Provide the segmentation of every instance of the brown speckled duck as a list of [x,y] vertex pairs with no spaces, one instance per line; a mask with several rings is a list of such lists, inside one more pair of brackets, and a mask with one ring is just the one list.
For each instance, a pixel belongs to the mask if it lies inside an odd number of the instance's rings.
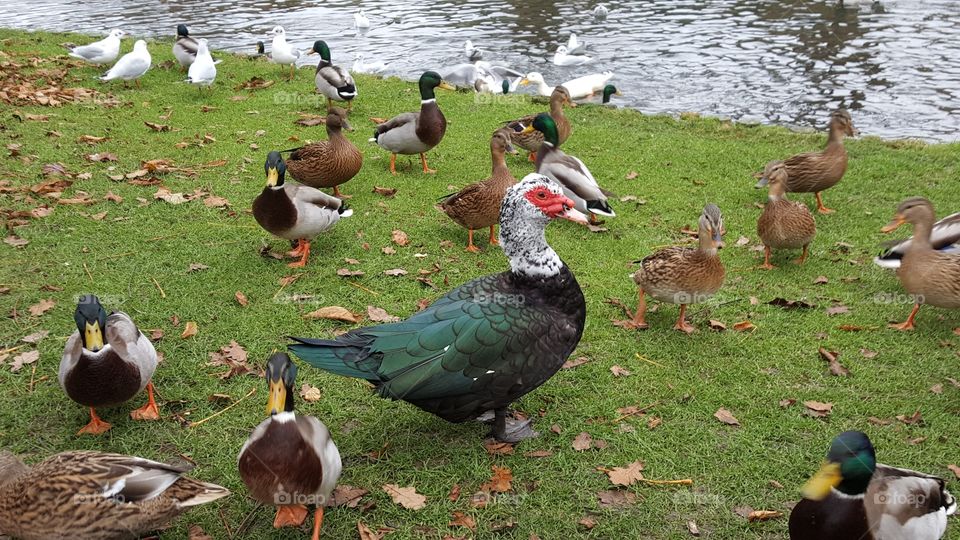
[[443,199],[440,204],[442,210],[454,221],[461,226],[468,229],[468,243],[466,250],[472,252],[480,252],[473,242],[474,230],[490,227],[489,241],[491,245],[499,245],[494,231],[499,219],[501,203],[507,190],[517,182],[507,166],[504,157],[505,152],[516,153],[511,143],[511,130],[503,128],[494,132],[490,142],[490,150],[492,158],[492,173],[490,177],[480,182],[474,183]]
[[218,485],[197,481],[183,476],[191,467],[169,465],[138,457],[92,451],[68,451],[55,455],[32,467],[25,466],[14,454],[4,451],[0,455],[0,532],[25,540],[64,540],[68,539],[105,540],[132,539],[165,526],[178,515],[194,506],[211,502],[229,495],[230,491]]
[[[533,114],[506,123],[506,127],[513,131],[512,139],[515,144],[529,152],[528,160],[532,162],[536,162],[536,155],[540,148],[545,137],[539,130],[523,132],[526,127],[533,124],[537,114]],[[572,126],[563,111],[564,106],[576,107],[565,87],[557,85],[552,92],[550,98],[550,114],[557,128],[558,136],[558,143],[562,145],[568,138],[572,131]]]
[[[827,145],[822,152],[812,152],[795,155],[784,160],[788,175],[787,192],[815,193],[819,213],[830,213],[834,211],[824,206],[821,193],[832,187],[841,180],[846,170],[848,158],[843,143],[844,135],[852,136],[856,134],[850,115],[846,110],[841,109],[832,113],[829,125],[829,133]],[[762,178],[756,187],[761,187],[766,184]]]
[[58,377],[60,385],[72,400],[89,408],[91,420],[78,434],[103,434],[112,426],[98,417],[94,408],[112,406],[124,403],[146,388],[148,395],[148,404],[130,413],[134,420],[156,420],[160,418],[151,380],[158,363],[156,351],[149,339],[141,333],[127,313],[115,312],[108,316],[96,295],[84,295],[79,299],[74,318],[77,329],[67,341],[60,364]]
[[276,353],[268,360],[266,373],[269,389],[267,411],[270,416],[258,425],[242,448],[238,458],[238,466],[241,477],[254,499],[264,504],[278,507],[273,527],[300,526],[307,517],[307,504],[316,507],[312,540],[318,540],[323,519],[324,507],[332,503],[331,497],[342,470],[341,456],[326,426],[315,417],[295,414],[294,409],[296,366],[285,353]]
[[290,155],[285,162],[288,171],[293,178],[305,185],[316,188],[333,188],[334,197],[343,198],[338,186],[353,178],[361,169],[363,162],[362,155],[355,145],[344,136],[341,130],[353,131],[347,119],[347,112],[339,107],[332,107],[326,118],[327,141],[320,141],[295,149],[289,150]]
[[915,304],[907,320],[899,324],[891,324],[890,327],[900,330],[913,330],[915,317],[922,304],[945,308],[960,308],[960,253],[947,252],[934,249],[931,242],[931,232],[935,219],[934,209],[929,200],[921,197],[914,197],[905,200],[900,204],[892,221],[882,228],[882,232],[889,233],[905,223],[912,223],[914,232],[912,240],[904,253],[899,267],[896,272],[905,290],[913,297]]
[[766,165],[763,177],[769,186],[768,201],[757,223],[757,233],[764,245],[764,262],[761,268],[770,270],[776,267],[770,261],[772,249],[802,249],[802,255],[794,262],[801,265],[808,257],[808,248],[816,233],[815,221],[809,209],[801,203],[787,200],[785,195],[788,179],[786,167],[782,161],[772,161]]
[[685,312],[687,304],[702,302],[710,297],[722,286],[726,272],[717,251],[723,247],[722,236],[725,232],[720,208],[713,204],[707,204],[699,220],[699,244],[698,248],[680,247],[670,247],[659,251],[639,261],[640,265],[633,278],[638,287],[638,307],[633,319],[626,324],[626,328],[645,329],[649,326],[645,321],[646,303],[644,293],[660,301],[680,305],[679,319],[673,328],[691,334],[696,328],[685,321]]

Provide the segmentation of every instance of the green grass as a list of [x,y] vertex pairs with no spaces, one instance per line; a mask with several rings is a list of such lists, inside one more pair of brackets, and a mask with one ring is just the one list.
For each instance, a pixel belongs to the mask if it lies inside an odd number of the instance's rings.
[[[825,137],[708,119],[644,116],[632,110],[585,106],[568,111],[575,131],[563,149],[585,161],[603,186],[621,196],[634,195],[646,203],[612,201],[618,214],[599,235],[565,221],[550,225],[547,238],[577,276],[588,302],[587,324],[579,349],[591,362],[562,372],[515,405],[535,418],[542,437],[520,444],[515,455],[490,457],[481,444],[486,428],[476,424],[450,425],[409,405],[377,399],[360,383],[302,367],[299,380],[321,388],[322,400],[297,406],[330,426],[346,465],[340,482],[368,489],[375,509],[330,509],[323,528],[326,538],[356,538],[356,522],[396,529],[387,538],[440,538],[448,534],[479,538],[688,538],[686,522],[694,519],[706,538],[786,538],[787,518],[751,524],[733,512],[737,506],[788,512],[803,481],[816,469],[834,435],[845,429],[862,429],[872,438],[882,461],[947,477],[955,494],[960,486],[946,465],[956,463],[960,391],[945,379],[957,376],[960,314],[925,306],[915,332],[902,334],[884,328],[888,321],[905,319],[910,305],[875,303],[876,294],[903,293],[894,275],[870,263],[898,201],[910,195],[928,196],[942,215],[960,208],[957,183],[960,146],[886,142],[872,137],[849,141],[850,167],[844,180],[824,197],[837,214],[817,218],[818,234],[806,266],[789,265],[792,253],[777,254],[778,270],[760,272],[755,225],[765,193],[753,189],[752,173],[770,159],[819,148]],[[30,244],[21,249],[2,244],[0,312],[18,314],[0,322],[0,348],[23,346],[19,338],[43,328],[52,334],[39,344],[40,361],[15,373],[0,367],[0,444],[34,461],[66,449],[88,448],[169,460],[185,454],[198,463],[194,475],[230,487],[233,496],[189,513],[174,524],[169,536],[180,539],[194,522],[216,538],[226,538],[255,509],[236,471],[236,454],[254,426],[264,418],[264,382],[251,376],[220,380],[208,354],[236,339],[259,364],[290,335],[328,337],[350,325],[300,317],[322,306],[339,305],[360,313],[370,304],[407,317],[422,297],[433,299],[469,279],[508,268],[501,251],[487,246],[479,256],[463,252],[467,234],[433,207],[439,196],[489,175],[488,139],[499,122],[545,108],[522,97],[477,104],[470,93],[437,92],[449,124],[446,138],[428,157],[437,175],[423,175],[414,159],[400,158],[397,178],[387,173],[388,154],[366,141],[374,128],[368,117],[387,117],[419,106],[414,84],[359,76],[350,137],[365,153],[364,170],[344,187],[357,214],[317,240],[304,276],[284,288],[277,281],[296,272],[257,253],[266,244],[278,252],[288,246],[258,227],[248,209],[264,183],[262,164],[267,151],[325,137],[323,127],[296,126],[297,111],[319,113],[316,104],[289,104],[289,95],[311,96],[313,71],[303,68],[291,84],[280,79],[275,65],[225,55],[212,93],[201,96],[176,69],[152,68],[137,90],[97,82],[98,69],[70,63],[58,43],[89,37],[0,30],[4,62],[23,64],[22,75],[70,64],[65,86],[85,86],[114,96],[122,105],[111,108],[89,102],[56,107],[4,106],[0,130],[2,145],[21,144],[21,157],[0,157],[0,172],[14,187],[38,183],[43,164],[58,162],[90,179],[77,179],[63,197],[87,192],[96,205],[58,205],[39,196],[0,195],[1,208],[21,211],[49,203],[54,213],[13,230]],[[155,345],[165,358],[155,375],[163,421],[134,423],[127,414],[144,399],[102,413],[115,427],[102,438],[75,437],[88,413],[65,397],[55,379],[64,341],[73,330],[74,297],[91,291],[130,314],[142,329],[161,328],[166,335]],[[694,225],[705,202],[716,202],[724,212],[728,248],[722,251],[728,281],[715,298],[690,310],[700,332],[688,337],[672,330],[677,306],[663,305],[649,317],[650,331],[630,333],[611,324],[623,314],[604,300],[615,296],[635,305],[631,263],[657,247],[685,241],[679,228]],[[199,173],[162,175],[163,184],[176,193],[203,190],[230,200],[230,210],[207,208],[198,200],[176,206],[152,198],[157,189],[108,178],[138,169],[142,160],[163,158]],[[642,459],[648,479],[693,479],[692,488],[635,484],[636,504],[618,511],[599,507],[596,493],[612,487],[598,468],[624,465]],[[492,464],[512,468],[515,494],[474,509],[468,499],[490,475]],[[415,486],[429,501],[416,513],[396,506],[379,487],[387,483]],[[272,510],[260,508],[242,538],[303,538],[303,531],[273,531]],[[226,413],[192,429],[177,421],[203,419],[225,406],[208,398],[217,392],[238,399],[254,388],[259,391]],[[616,421],[618,407],[652,404],[663,424],[649,430],[647,416]],[[831,377],[816,350],[822,346],[838,352],[851,377]],[[581,430],[610,443],[606,449],[576,453],[569,444]],[[826,420],[804,415],[802,400],[830,401],[835,407]],[[709,318],[731,324],[750,319],[756,332],[710,331]],[[358,259],[365,276],[348,281],[335,275],[347,257]],[[806,300],[817,308],[788,311],[765,303],[776,297]],[[924,423],[873,425],[868,417],[891,419],[920,410]],[[477,519],[477,532],[447,526],[457,509]],[[255,75],[277,81],[268,89],[251,92],[233,89]],[[394,228],[409,233],[411,244],[384,255]],[[721,406],[733,412],[742,426],[724,426],[712,416]],[[168,42],[150,44],[155,64],[172,58]],[[45,298],[57,305],[43,316],[31,317],[27,308]],[[533,170],[523,158],[507,159],[517,178]],[[435,266],[432,289],[416,281],[417,271]],[[112,151],[119,161],[93,164],[83,156]],[[175,144],[210,134],[216,141],[178,149]],[[849,313],[828,317],[825,311],[835,300],[851,308]],[[184,321],[197,321],[199,335],[181,340]],[[97,146],[76,142],[83,134],[110,137]],[[371,192],[375,185],[399,189],[392,200]],[[536,460],[522,456],[532,450],[551,450],[553,456]],[[143,121],[170,125],[171,132],[152,132]],[[633,374],[615,379],[609,368],[616,363]],[[408,269],[407,277],[387,277],[384,269]],[[577,524],[588,514],[597,521],[592,531]],[[447,499],[454,483],[463,487],[459,501]],[[122,204],[102,200],[108,190],[124,198]],[[27,120],[25,114],[50,114],[48,122]],[[250,306],[237,305],[235,291],[246,293]],[[511,520],[516,527],[493,533],[496,524]],[[187,272],[190,263],[207,264],[207,270]],[[947,537],[960,540],[956,518]],[[862,326],[862,332],[841,331],[843,324]],[[812,206],[812,195],[793,196]],[[367,455],[386,446],[379,460]],[[198,168],[219,159],[225,166]],[[869,360],[861,348],[880,353]],[[822,274],[830,283],[812,284]]]

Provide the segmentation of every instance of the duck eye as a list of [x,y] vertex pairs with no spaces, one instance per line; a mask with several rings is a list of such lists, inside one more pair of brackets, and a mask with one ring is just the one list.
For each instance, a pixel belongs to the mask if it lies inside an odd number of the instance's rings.
[[543,191],[539,191],[536,196],[537,196],[537,198],[541,200],[545,200],[546,198],[546,193]]

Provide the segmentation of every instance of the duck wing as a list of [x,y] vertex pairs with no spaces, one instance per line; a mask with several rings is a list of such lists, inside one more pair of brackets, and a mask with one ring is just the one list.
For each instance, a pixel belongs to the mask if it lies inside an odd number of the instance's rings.
[[957,505],[956,500],[945,488],[945,481],[941,478],[915,471],[878,464],[863,500],[867,515],[868,522],[876,538],[908,538],[918,540],[937,540],[942,537],[946,530],[948,516],[956,512]]
[[[931,243],[934,249],[943,252],[960,253],[960,213],[955,213],[936,222],[933,226],[931,233]],[[913,236],[906,239],[895,241],[886,244],[883,252],[874,259],[875,264],[887,268],[900,268],[900,262],[912,243]]]

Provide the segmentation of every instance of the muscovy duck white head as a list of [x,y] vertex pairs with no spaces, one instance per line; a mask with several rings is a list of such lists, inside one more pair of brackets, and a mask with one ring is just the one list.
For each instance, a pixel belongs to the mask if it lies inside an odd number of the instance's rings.
[[531,173],[509,189],[502,202],[500,214],[500,242],[503,250],[509,259],[513,272],[531,277],[543,278],[557,275],[564,265],[556,253],[547,243],[545,237],[545,228],[550,219],[561,218],[587,225],[588,217],[574,208],[575,202],[565,196],[561,188],[544,175]]

